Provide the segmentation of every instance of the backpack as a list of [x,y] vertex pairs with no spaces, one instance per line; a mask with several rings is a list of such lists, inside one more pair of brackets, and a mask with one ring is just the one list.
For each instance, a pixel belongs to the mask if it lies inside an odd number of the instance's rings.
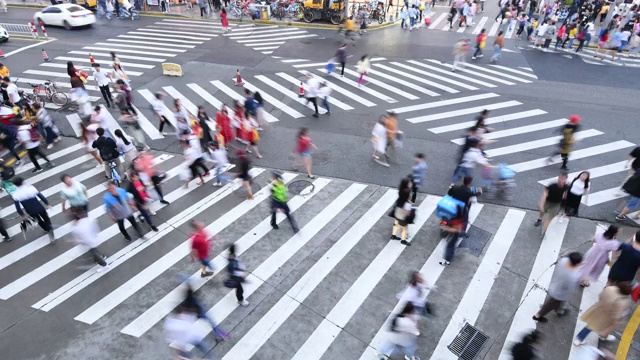
[[437,203],[436,216],[444,220],[448,220],[453,219],[459,216],[463,211],[466,205],[465,203],[448,195],[446,195]]
[[33,142],[39,142],[40,140],[40,135],[34,127],[31,127],[29,130],[30,141]]

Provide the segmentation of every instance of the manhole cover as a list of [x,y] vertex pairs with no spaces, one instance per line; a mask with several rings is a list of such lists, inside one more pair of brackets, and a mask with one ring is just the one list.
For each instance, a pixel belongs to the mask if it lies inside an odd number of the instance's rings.
[[490,233],[475,226],[471,225],[467,233],[468,236],[464,239],[462,241],[459,246],[463,247],[468,249],[469,253],[477,257],[480,255],[491,237],[491,233]]
[[327,152],[323,151],[319,151],[312,154],[312,164],[317,165],[323,165],[328,163],[329,161],[329,157]]
[[474,360],[488,340],[490,338],[468,323],[465,323],[463,328],[448,347],[449,350],[460,359],[465,360]]

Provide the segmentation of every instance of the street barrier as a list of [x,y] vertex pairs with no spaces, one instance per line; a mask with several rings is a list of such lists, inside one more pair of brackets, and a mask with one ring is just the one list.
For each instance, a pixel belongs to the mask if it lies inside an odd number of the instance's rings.
[[170,76],[183,76],[184,74],[182,70],[180,65],[172,63],[163,63],[162,66],[163,71],[163,75]]
[[30,25],[17,24],[1,23],[0,22],[0,26],[1,26],[8,31],[7,32],[15,34],[28,34],[32,33],[32,31]]
[[45,28],[43,22],[42,23],[40,20],[39,25],[45,38],[48,38],[48,36]]
[[34,21],[30,22],[29,24],[31,28],[31,31],[34,38],[38,38],[39,36],[36,26]]

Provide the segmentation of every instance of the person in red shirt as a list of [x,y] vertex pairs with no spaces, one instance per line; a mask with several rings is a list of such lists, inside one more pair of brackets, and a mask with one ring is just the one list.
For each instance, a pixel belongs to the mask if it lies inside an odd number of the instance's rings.
[[302,128],[299,132],[296,145],[296,153],[297,155],[292,165],[295,170],[297,167],[298,160],[301,159],[304,166],[310,179],[313,179],[314,177],[311,172],[312,163],[311,152],[312,148],[316,150],[318,149],[313,143],[311,139],[308,134],[308,128]]
[[196,256],[201,264],[201,277],[213,276],[213,271],[207,271],[207,268],[214,270],[213,264],[210,262],[209,253],[211,246],[207,232],[205,230],[205,224],[201,221],[194,221],[190,224],[194,228],[194,232],[189,235],[192,241],[192,249],[191,258],[193,262]]

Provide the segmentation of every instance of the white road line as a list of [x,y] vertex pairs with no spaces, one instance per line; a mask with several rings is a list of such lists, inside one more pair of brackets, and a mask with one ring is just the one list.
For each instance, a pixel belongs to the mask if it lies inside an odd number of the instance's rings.
[[313,63],[297,64],[291,65],[295,68],[299,68],[316,67],[322,67],[327,65],[327,62],[323,62],[325,63]]
[[121,39],[108,39],[105,41],[118,43],[139,44],[143,44],[157,46],[161,46],[168,47],[167,51],[168,50],[170,49],[173,51],[175,51],[171,48],[191,49],[197,47],[194,45],[172,44],[168,43],[158,43],[150,41],[125,40]]
[[[514,128],[498,131],[494,131],[483,135],[483,139],[492,140],[498,139],[511,136],[524,134],[539,131],[541,130],[557,128],[566,124],[568,120],[566,119],[560,119],[539,123]],[[465,138],[459,138],[450,141],[456,144],[461,145],[465,144]]]
[[164,135],[161,134],[150,121],[150,120],[143,115],[137,107],[133,106],[134,109],[137,113],[137,120],[139,125],[142,129],[151,139],[155,140],[164,138]]
[[[122,66],[128,69],[129,68],[134,68],[151,69],[155,68],[155,65],[140,64],[121,62]],[[82,58],[68,57],[56,57],[55,60],[57,60],[79,62],[89,63],[89,59]],[[63,64],[64,68],[66,68],[66,64]]]
[[[78,143],[63,149],[51,154],[47,154],[47,158],[53,161],[64,156],[71,154],[79,150],[84,148],[84,144]],[[34,166],[31,162],[15,169],[15,173],[16,175],[24,173],[30,170],[34,169]],[[44,172],[51,174],[55,173],[55,167]],[[0,198],[7,196],[6,192],[0,193]]]
[[520,304],[515,313],[500,355],[499,359],[502,360],[512,359],[510,349],[514,343],[520,341],[525,334],[536,328],[537,324],[532,318],[535,313],[539,310],[540,304],[544,303],[555,267],[568,225],[571,220],[566,221],[561,224],[555,219],[551,223],[541,244],[520,301]]
[[450,87],[428,80],[419,77],[407,72],[381,64],[376,64],[373,64],[373,66],[383,69],[389,72],[395,73],[410,78],[414,81],[422,83],[441,90],[445,91],[449,93],[458,93],[459,91]]
[[[156,99],[155,95],[150,92],[149,90],[145,89],[140,89],[142,90],[138,90],[138,93],[143,96],[143,97],[149,104],[153,104],[156,100]],[[163,105],[165,109],[165,115],[170,124],[176,129],[177,129],[177,121],[173,115],[173,112],[167,108],[165,104],[163,102]]]
[[[121,330],[122,333],[132,336],[137,337],[141,336],[173,310],[183,299],[184,290],[182,284],[170,292]],[[270,232],[272,229],[269,216],[235,242],[236,247],[239,249],[239,256],[248,250]],[[192,289],[197,290],[203,286],[207,281],[214,278],[220,271],[225,269],[227,260],[224,257],[225,250],[215,257],[212,261],[214,269],[212,277],[202,278],[199,271],[195,272],[189,279],[183,282],[191,285]],[[298,209],[331,182],[331,179],[320,179],[314,180],[315,191],[307,197],[297,196],[293,197],[288,203],[292,213]],[[278,214],[276,223],[280,224],[286,217],[282,214]]]
[[102,108],[101,113],[105,116],[106,120],[106,125],[107,129],[112,135],[114,134],[116,130],[121,130],[124,134],[124,132],[116,120],[104,105],[98,105]]
[[486,72],[495,75],[503,77],[509,79],[518,81],[524,83],[531,83],[532,81],[524,79],[514,76],[503,73],[480,66],[468,63],[467,62],[466,67],[467,67]]
[[[81,245],[77,245],[56,257],[38,267],[0,289],[0,299],[6,300],[12,297],[31,286],[62,267],[68,264],[88,251],[87,248]],[[120,232],[116,223],[109,227],[100,233],[100,243],[105,242]],[[191,191],[182,187],[169,194],[165,197],[168,201],[174,201]],[[72,231],[72,222],[69,222],[54,231],[58,239]],[[101,206],[89,212],[90,218],[97,218],[105,213],[105,208]],[[176,167],[173,176],[176,176],[181,169]],[[43,242],[46,235],[36,240],[39,243]],[[130,227],[130,223],[127,223],[126,227]],[[161,204],[160,208],[165,206]]]
[[507,30],[504,35],[504,38],[507,39],[511,39],[516,29],[517,25],[517,20],[515,19],[511,19]]
[[438,360],[457,360],[458,356],[449,351],[447,347],[467,322],[474,326],[501,269],[502,265],[526,214],[524,211],[510,209],[505,216],[499,228],[495,234],[479,266],[475,271],[472,279],[446,328],[440,337],[433,354],[437,354]]
[[[304,35],[297,35],[291,36],[279,37],[272,40],[288,40],[304,38],[318,36],[315,34],[310,34],[308,33]],[[250,39],[248,40],[235,40],[239,43],[251,43],[260,42],[264,40],[261,40]]]
[[[185,257],[191,252],[191,240],[187,239],[162,257],[132,277],[126,282],[74,318],[75,320],[90,324],[92,324],[149,283]],[[268,195],[269,184],[254,195],[257,201],[247,199],[223,215],[206,228],[207,232],[213,237],[247,212],[259,205]],[[243,185],[239,182],[229,183],[224,188],[206,198],[207,201],[219,201]],[[182,219],[176,218],[182,225],[192,217],[183,215]],[[288,173],[282,177],[289,181],[296,175]],[[167,225],[165,235],[175,228]],[[224,193],[217,197],[211,197],[223,191]],[[192,206],[192,214],[198,207]],[[200,201],[200,207],[207,202]]]
[[[401,96],[411,100],[416,100],[420,98],[395,87],[389,85],[381,81],[375,79],[375,74],[373,79],[369,76],[364,80],[372,84],[383,87],[385,89]],[[361,75],[355,71],[345,68],[345,73],[357,77]],[[371,75],[371,72],[368,73]]]
[[437,79],[441,81],[455,85],[464,88],[468,90],[479,90],[476,87],[442,76],[427,72],[405,64],[397,62],[391,62],[391,64],[411,71],[419,74]]
[[265,47],[258,47],[252,49],[259,51],[264,50],[272,50],[277,49],[280,47],[278,46],[269,46]]
[[218,100],[201,87],[199,85],[191,83],[186,85],[206,101],[213,106],[218,110],[220,110],[223,104],[223,103]]
[[178,91],[172,86],[164,86],[162,89],[168,94],[174,98],[175,99],[180,99],[182,105],[186,108],[188,112],[195,116],[197,116],[198,112],[198,107],[194,104],[187,98]]
[[[126,55],[122,55],[118,54],[118,58],[124,59],[128,59],[144,61],[155,62],[161,63],[167,60],[163,58],[153,58],[136,56]],[[111,55],[108,53],[100,53],[85,51],[70,51],[69,54],[86,55],[90,54],[95,57],[106,57],[111,59]],[[97,62],[101,60],[96,59]]]
[[[331,96],[329,98],[329,103],[338,107],[344,110],[351,110],[354,108],[342,102]],[[285,73],[276,73],[276,75],[284,79],[297,86],[300,86],[301,81],[296,78]],[[347,93],[352,94],[346,90],[335,85],[327,81],[325,81],[332,89],[343,94]],[[291,97],[296,97],[298,96],[289,89],[287,95]],[[326,113],[326,110],[320,106],[319,107],[320,113]],[[303,103],[306,103],[306,99],[303,98],[298,100]],[[312,105],[308,104],[307,106],[312,109],[314,109]],[[273,81],[272,84],[267,84],[275,88],[274,83]],[[302,87],[306,89],[306,84],[303,83]],[[260,80],[266,83],[262,77]],[[285,89],[284,86],[280,88]]]
[[9,57],[16,54],[34,47],[40,46],[44,46],[43,45],[57,40],[53,38],[52,39],[42,42],[36,42],[36,43],[21,47],[12,51],[5,53],[3,57]]
[[[171,42],[183,44],[193,44],[198,45],[204,43],[200,41],[194,41],[175,39],[164,38],[164,39],[159,38],[155,37],[157,38],[153,38],[150,40],[156,41]],[[138,39],[145,40],[150,38],[148,36],[130,35],[119,35],[116,37],[120,38],[131,39]]]
[[[398,101],[387,96],[383,94],[371,89],[366,86],[359,86],[358,83],[345,77],[332,72],[330,75],[333,78],[339,80],[344,83],[352,86],[363,92],[376,97],[381,100],[383,100],[389,103],[394,103],[398,102]],[[327,73],[327,69],[316,69],[325,74]],[[303,70],[297,71],[304,74],[307,72]],[[339,92],[342,90],[336,90],[337,87],[333,89]],[[359,99],[355,101],[361,102]],[[369,104],[364,106],[370,106]],[[356,94],[350,95],[352,96]],[[368,102],[368,100],[364,100]]]
[[[440,240],[438,244],[420,270],[424,278],[426,283],[431,285],[436,284],[439,278],[446,268],[438,263],[441,261],[447,243],[446,238]],[[405,304],[403,301],[399,301],[369,344],[361,356],[359,360],[369,360],[375,356],[374,349],[380,349],[388,335],[388,330],[392,320],[402,309]],[[483,204],[475,204],[470,208],[469,215],[469,224],[468,228],[474,223],[483,207]],[[425,290],[421,295],[422,299],[426,299],[431,290]],[[436,197],[438,201],[441,199]]]
[[489,65],[492,67],[506,71],[516,74],[534,79],[538,79],[539,78],[535,75],[530,73],[531,72],[520,71],[506,66],[498,65]]
[[232,35],[228,38],[235,40],[241,40],[254,38],[256,39],[273,38],[277,39],[283,36],[285,37],[287,36],[298,35],[308,33],[306,30],[296,31],[287,29],[287,31],[270,34],[255,34],[251,33],[248,35],[241,35],[239,36],[235,34],[229,34]]
[[[250,274],[247,278],[247,282],[243,285],[245,298],[250,297],[254,292],[258,290],[263,283],[272,276],[293,256],[305,245],[313,238],[363,191],[368,186],[356,183],[350,186],[321,211],[296,234],[290,238],[274,252],[254,270]],[[224,321],[239,305],[236,299],[234,289],[227,292],[223,298],[206,313],[214,317],[219,321]],[[197,339],[202,339],[211,331],[211,327],[199,326],[198,334],[194,336]],[[204,321],[197,320],[199,324],[203,324]]]
[[[42,70],[27,70],[23,73],[28,74],[38,75],[51,77],[53,78],[68,77],[68,75],[64,72],[40,71]],[[136,77],[141,75],[143,73],[133,71],[132,73],[127,72],[127,75],[136,76]],[[94,79],[92,75],[89,75],[86,79],[92,82],[93,82]],[[103,70],[108,72],[108,69]],[[57,86],[57,81],[56,84]]]
[[224,359],[250,359],[260,348],[296,310],[328,275],[345,257],[371,229],[388,210],[393,203],[396,196],[395,191],[389,189],[374,205],[370,207],[364,215],[350,228],[344,234],[290,289],[258,322],[227,352]]
[[238,29],[229,33],[222,35],[226,37],[237,35],[244,35],[257,34],[275,32],[280,32],[292,30],[300,30],[297,28],[281,28],[276,25],[271,26],[267,26],[259,28],[253,29]]
[[491,104],[473,107],[468,108],[429,115],[405,119],[412,123],[419,123],[433,121],[448,118],[471,114],[479,112],[485,109],[492,110],[505,108],[515,106],[521,105],[521,103],[517,101],[508,101],[504,102],[496,103]]
[[429,29],[435,29],[440,22],[446,18],[447,14],[448,13],[441,13],[436,19],[432,21],[431,26],[430,24]]
[[[576,178],[581,172],[585,171],[589,172],[590,181],[596,178],[610,175],[615,173],[628,171],[625,167],[627,160],[619,162],[598,167],[569,173],[567,176],[569,180]],[[539,184],[546,186],[557,179],[557,177],[552,177],[554,178],[550,178],[538,181]]]
[[74,112],[74,114],[67,115],[66,117],[72,128],[76,136],[76,137],[80,137],[82,132],[80,126],[80,122],[81,124],[82,120],[78,114]]
[[286,59],[284,60],[280,60],[285,63],[290,63],[303,62],[310,61],[306,59]]
[[583,196],[581,203],[587,206],[592,206],[611,201],[615,200],[629,196],[626,192],[621,191],[620,187],[616,185],[616,187],[596,192],[590,193],[588,197],[588,202]]
[[[501,123],[509,121],[521,119],[530,117],[540,115],[546,114],[546,112],[537,108],[536,110],[532,110],[515,113],[493,117],[485,119],[485,124],[489,125],[490,124]],[[453,131],[467,129],[475,125],[477,121],[470,121],[459,123],[433,128],[427,130],[437,134]]]
[[[217,29],[221,30],[223,29],[221,24],[215,23],[192,22],[178,20],[168,19],[164,19],[163,22],[154,23],[157,25],[164,25],[178,27],[176,26],[185,27],[199,27],[204,28]],[[235,27],[235,24],[230,24],[229,23],[230,27]],[[173,24],[177,22],[179,24]]]
[[521,69],[532,72],[533,70],[529,67],[518,67]]
[[500,23],[500,22],[494,20],[494,22],[488,33],[488,36],[496,36]]
[[244,87],[253,92],[259,92],[266,101],[274,106],[275,109],[280,110],[294,118],[302,118],[306,116],[304,115],[273,97],[245,80]]
[[[573,151],[570,155],[570,160],[575,160],[619,150],[635,146],[635,144],[624,140],[618,141]],[[517,172],[522,172],[561,163],[559,159],[553,159],[552,161],[548,161],[548,157],[545,157],[533,160],[510,165],[508,167]]]
[[[210,81],[210,83],[226,94],[231,98],[243,102],[245,100],[244,96],[239,94],[229,87],[225,85],[225,84],[218,80]],[[264,111],[265,119],[268,122],[275,122],[279,121],[275,117],[268,113],[269,112]]]
[[198,40],[197,42],[201,44],[205,41],[212,40],[213,34],[208,37],[198,37],[182,35],[170,35],[165,32],[161,36],[157,34],[152,32],[136,31],[130,31],[126,34],[138,35],[142,35],[146,36],[151,39],[156,39],[164,41],[171,41],[171,39],[179,39]]
[[[475,72],[468,69],[463,68],[459,68],[455,71],[459,72],[463,72],[471,74],[476,77],[479,77],[491,80],[492,81],[507,85],[515,85],[515,83],[505,80],[484,74],[480,73],[476,71]],[[430,59],[425,59],[425,60],[440,66],[447,66],[450,70],[451,66],[451,65],[445,63],[439,62],[441,61]]]
[[[194,36],[202,38],[216,37],[219,35],[217,34],[201,32],[194,32],[176,31],[172,29],[169,34],[195,35]],[[149,29],[145,28],[141,28],[137,30],[148,32],[159,33],[160,33],[164,36],[168,32],[165,30]]]
[[91,46],[87,46],[82,49],[96,50],[109,51],[117,52],[119,56],[120,53],[126,53],[146,55],[157,56],[170,57],[174,57],[178,55],[174,54],[143,51],[120,49],[113,47]]
[[474,101],[487,99],[497,97],[500,95],[493,93],[489,93],[485,94],[481,94],[461,97],[452,99],[444,100],[422,104],[408,106],[389,110],[399,114],[409,112],[428,109],[444,106],[459,104]]
[[[544,147],[557,145],[564,136],[554,136],[527,142],[523,142],[513,145],[495,148],[485,151],[487,156],[492,157],[506,155],[540,148]],[[574,133],[576,140],[580,140],[591,137],[602,135],[603,133],[594,129],[590,129]]]
[[[267,85],[280,92],[286,96],[303,105],[312,110],[315,110],[312,104],[307,103],[305,99],[299,97],[293,92],[289,89],[262,75],[256,75],[255,78],[261,81]],[[325,114],[326,110],[319,106],[319,112]],[[296,80],[295,84],[298,85],[299,81]]]
[[[53,68],[66,69],[66,64],[54,63],[48,62],[50,63],[43,63],[39,64],[40,66],[45,67]],[[141,76],[144,72],[132,71],[131,71],[127,69],[127,75],[137,76]],[[101,98],[95,97],[95,99],[91,99],[91,101],[96,101],[100,99]],[[105,67],[102,68],[106,70],[104,71],[109,71],[109,69]],[[61,73],[64,74],[66,73]]]
[[488,18],[487,16],[483,16],[476,26],[472,32],[473,35],[475,35],[479,34],[482,29],[483,29],[486,22],[487,22]]
[[483,81],[470,78],[470,77],[458,74],[451,71],[448,71],[413,60],[408,60],[409,63],[440,73],[445,74],[448,76],[453,77],[473,83],[484,86],[492,88],[498,86]]
[[[349,321],[386,273],[407,247],[391,239],[384,248],[361,274],[324,319],[293,357],[292,360],[312,360],[321,358]],[[411,232],[413,234],[417,233],[437,206],[438,197],[429,196],[421,203],[417,210],[418,218],[413,225]]]
[[229,184],[219,191],[209,195],[170,219],[158,225],[158,232],[152,233],[149,239],[139,239],[129,244],[105,260],[110,266],[103,272],[99,273],[95,271],[95,268],[89,270],[67,283],[36,303],[32,305],[33,308],[48,312],[98,280],[121,264],[130,259],[170,233],[178,227],[186,223],[202,212],[208,209],[233,192],[242,185],[235,181],[234,184]]
[[[440,94],[438,93],[420,86],[404,80],[398,77],[384,73],[377,69],[370,69],[368,73],[374,76],[374,77],[383,78],[397,83],[430,96],[439,96]],[[347,71],[347,69],[344,70]]]
[[[598,302],[599,296],[607,284],[607,279],[610,268],[609,266],[605,266],[597,281],[590,281],[590,287],[583,287],[582,295],[576,322],[573,338],[576,338],[577,334],[587,325],[581,318],[585,311]],[[571,346],[570,352],[568,360],[583,360],[586,358],[580,355],[580,349],[581,347]],[[598,336],[594,331],[585,338],[585,344],[598,348]],[[606,229],[608,225],[598,224],[596,228],[595,235],[604,232],[599,228]]]
[[248,47],[259,46],[279,45],[281,45],[285,43],[285,41],[282,41],[278,42],[262,42],[254,44],[243,44]]
[[[186,49],[170,49],[158,47],[150,46],[132,45],[128,45],[116,43],[108,43],[99,42],[94,44],[96,45],[119,48],[128,48],[141,49],[154,50],[167,51],[179,53],[183,53],[187,51]],[[115,50],[113,51],[121,52],[121,50]]]
[[269,54],[273,53],[273,51],[262,51],[263,54]]

